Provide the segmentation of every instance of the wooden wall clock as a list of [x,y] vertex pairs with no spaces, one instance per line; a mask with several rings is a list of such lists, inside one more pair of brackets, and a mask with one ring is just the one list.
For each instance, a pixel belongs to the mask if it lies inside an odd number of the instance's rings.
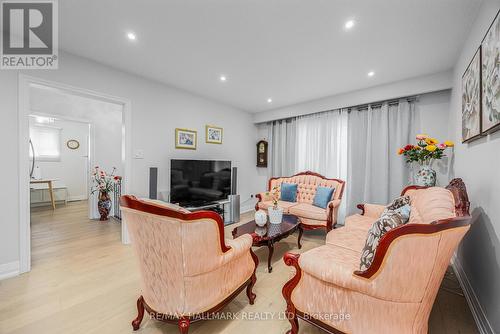
[[257,167],[267,167],[268,163],[268,142],[263,140],[262,140],[257,143]]

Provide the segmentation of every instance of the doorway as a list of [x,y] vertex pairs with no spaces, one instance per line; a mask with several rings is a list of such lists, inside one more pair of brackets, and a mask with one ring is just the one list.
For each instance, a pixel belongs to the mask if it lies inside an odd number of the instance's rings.
[[[128,174],[130,167],[130,101],[86,90],[26,76],[20,75],[19,85],[20,181],[21,204],[20,213],[20,272],[28,272],[31,268],[32,238],[31,223],[31,211],[36,212],[35,224],[45,220],[45,224],[36,225],[34,232],[44,236],[44,229],[53,229],[64,228],[62,223],[50,225],[50,220],[77,221],[92,223],[100,217],[97,205],[97,192],[93,192],[92,172],[97,164],[104,171],[110,172],[116,167],[115,174],[120,177],[121,183],[113,190],[125,192],[128,187]],[[120,234],[116,238],[124,243],[129,243],[126,228],[120,221],[112,219],[108,224],[119,224],[112,229]],[[113,206],[110,211],[110,217],[117,213],[117,197],[111,195]],[[74,236],[86,232],[72,230]],[[72,235],[66,230],[60,230],[61,234]],[[68,228],[81,227],[67,224]],[[48,243],[49,239],[42,242]]]

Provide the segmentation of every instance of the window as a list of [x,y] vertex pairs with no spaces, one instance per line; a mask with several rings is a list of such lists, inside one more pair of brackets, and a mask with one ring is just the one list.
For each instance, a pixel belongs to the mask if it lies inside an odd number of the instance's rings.
[[[60,128],[45,126],[30,126],[30,138],[34,146],[35,158],[38,161],[60,161],[61,143],[61,130]],[[30,157],[32,157],[33,151],[32,153],[30,149]]]

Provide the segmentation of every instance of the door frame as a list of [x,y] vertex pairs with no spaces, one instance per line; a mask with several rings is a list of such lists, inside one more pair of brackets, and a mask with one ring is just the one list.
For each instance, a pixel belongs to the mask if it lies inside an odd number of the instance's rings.
[[[127,99],[113,96],[90,90],[43,79],[23,74],[19,74],[18,81],[18,100],[19,166],[19,220],[20,224],[19,237],[20,254],[19,272],[23,273],[31,271],[31,237],[30,214],[29,161],[27,154],[29,151],[29,116],[32,112],[30,109],[29,92],[29,88],[32,84],[45,86],[68,92],[72,94],[121,105],[123,106],[122,119],[122,163],[124,168],[122,188],[122,192],[126,193],[130,192],[130,180],[132,160],[131,135],[131,101]],[[129,244],[130,241],[126,225],[122,220],[121,227],[121,239],[123,244]]]
[[44,113],[31,110],[30,115],[40,116],[44,117],[48,117],[60,120],[84,124],[88,127],[87,131],[86,146],[87,144],[86,161],[86,170],[85,179],[86,193],[87,199],[89,203],[88,208],[88,219],[95,219],[99,217],[97,208],[97,204],[95,203],[96,197],[91,194],[92,183],[92,179],[90,173],[94,165],[95,149],[95,125],[91,120],[63,115]]

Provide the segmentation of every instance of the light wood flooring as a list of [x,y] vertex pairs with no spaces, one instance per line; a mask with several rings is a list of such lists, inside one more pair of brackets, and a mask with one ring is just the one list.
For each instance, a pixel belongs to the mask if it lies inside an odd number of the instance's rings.
[[[120,243],[120,224],[112,220],[106,223],[87,219],[87,202],[73,202],[54,211],[45,209],[33,209],[32,214],[32,272],[0,282],[0,333],[5,334],[83,333],[88,334],[133,333],[130,322],[136,315],[136,301],[139,291],[139,275],[131,247]],[[293,269],[284,265],[281,259],[285,251],[303,252],[324,243],[324,234],[306,232],[303,239],[303,248],[299,251],[296,245],[296,235],[292,236],[277,244],[274,256],[273,273],[266,272],[267,248],[254,249],[260,260],[255,289],[258,298],[253,306],[249,305],[245,293],[240,294],[224,311],[239,314],[240,320],[221,320],[196,323],[191,326],[190,334],[213,333],[285,333],[289,328],[288,321],[278,319],[278,314],[286,308],[281,293],[282,285],[293,275]],[[433,308],[430,321],[430,333],[477,333],[473,319],[456,280],[450,272],[444,281]],[[149,319],[146,315],[138,333],[177,333],[177,327]],[[261,320],[242,319],[242,312],[270,312],[261,315]],[[300,321],[301,334],[322,332]],[[229,239],[234,225],[226,227],[226,235]],[[253,214],[244,214],[241,221],[249,221]],[[273,311],[276,318],[272,318]]]

